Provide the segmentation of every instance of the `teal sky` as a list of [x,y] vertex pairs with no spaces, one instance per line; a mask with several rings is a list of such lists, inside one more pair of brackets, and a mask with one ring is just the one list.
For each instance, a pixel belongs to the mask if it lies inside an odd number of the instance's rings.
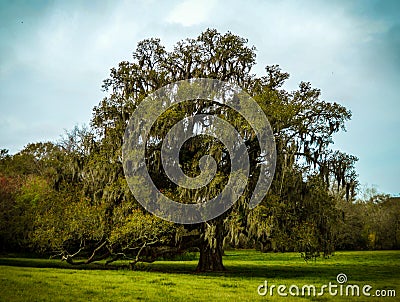
[[347,126],[348,132],[336,136],[333,147],[358,156],[357,170],[362,184],[376,185],[379,191],[399,195],[400,159],[400,1],[236,1],[209,0],[203,1],[69,1],[0,1],[0,148],[9,149],[11,153],[17,152],[30,142],[57,140],[64,130],[90,122],[92,109],[104,96],[100,86],[109,73],[109,69],[123,60],[129,60],[137,42],[145,38],[159,37],[169,50],[175,42],[188,37],[195,37],[209,26],[223,32],[230,31],[249,39],[249,44],[257,46],[257,65],[253,71],[261,76],[266,65],[277,64],[292,75],[285,88],[294,90],[300,81],[308,81],[321,90],[323,100],[340,102],[352,111],[353,117]]

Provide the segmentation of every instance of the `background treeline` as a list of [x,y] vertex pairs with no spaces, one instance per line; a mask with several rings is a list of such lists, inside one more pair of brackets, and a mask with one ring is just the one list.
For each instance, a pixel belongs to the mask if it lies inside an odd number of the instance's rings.
[[[13,156],[6,150],[0,150],[0,243],[2,251],[27,251],[58,256],[72,264],[85,263],[106,259],[110,262],[119,259],[130,259],[133,267],[138,261],[153,261],[159,257],[169,258],[193,249],[200,252],[198,271],[223,270],[222,257],[224,247],[256,248],[265,251],[299,251],[307,258],[329,254],[336,249],[398,249],[400,245],[400,208],[398,199],[374,193],[366,198],[356,198],[358,184],[354,164],[357,158],[331,148],[334,133],[345,130],[345,122],[351,118],[351,112],[339,104],[320,100],[321,92],[305,82],[300,83],[298,90],[289,92],[282,88],[289,75],[276,66],[266,67],[264,76],[258,77],[250,73],[255,61],[255,48],[247,46],[247,40],[231,33],[222,34],[209,29],[194,39],[187,39],[176,44],[172,51],[167,51],[157,38],[141,41],[133,54],[133,62],[122,61],[117,68],[113,68],[103,85],[106,95],[94,109],[89,127],[76,127],[63,135],[59,142],[31,143]],[[183,118],[197,114],[215,114],[231,123],[244,138],[252,168],[245,192],[230,210],[214,220],[195,225],[179,225],[164,221],[146,212],[132,196],[123,173],[121,151],[124,132],[129,118],[139,103],[151,92],[171,82],[191,78],[213,78],[238,84],[254,97],[270,121],[276,144],[277,160],[274,178],[269,191],[261,204],[251,211],[247,205],[259,173],[260,151],[256,137],[242,117],[230,109],[205,100],[181,103],[162,115],[153,128],[147,144],[146,159],[150,173],[160,191],[177,201],[185,203],[198,202],[199,196],[208,200],[220,192],[228,177],[230,169],[229,156],[219,141],[209,137],[194,138],[187,142],[181,152],[181,166],[189,173],[198,170],[199,160],[204,154],[212,154],[218,165],[217,175],[199,194],[179,189],[166,179],[160,160],[161,141],[172,125]]]

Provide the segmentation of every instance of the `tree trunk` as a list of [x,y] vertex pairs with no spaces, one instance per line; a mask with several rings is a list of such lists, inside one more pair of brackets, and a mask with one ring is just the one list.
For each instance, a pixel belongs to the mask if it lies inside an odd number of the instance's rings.
[[223,221],[220,217],[214,220],[203,224],[202,229],[202,239],[200,245],[200,256],[196,272],[222,271],[226,270],[225,269],[222,258],[223,254],[223,242],[224,236]]

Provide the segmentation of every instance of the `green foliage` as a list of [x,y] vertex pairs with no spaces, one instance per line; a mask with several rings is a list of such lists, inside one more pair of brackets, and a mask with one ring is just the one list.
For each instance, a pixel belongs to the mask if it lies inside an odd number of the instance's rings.
[[21,185],[21,179],[17,177],[4,176],[0,174],[0,243],[1,247],[5,250],[14,249],[18,245],[15,239],[15,233],[14,229],[16,228],[15,224],[17,224],[16,217],[17,217],[16,204],[16,198],[19,188]]
[[[59,142],[29,144],[19,153],[10,156],[6,150],[0,150],[0,168],[5,178],[1,183],[0,194],[4,220],[11,224],[0,222],[1,241],[6,242],[15,231],[16,246],[25,246],[40,252],[57,254],[72,264],[76,258],[85,258],[80,263],[127,258],[136,263],[142,261],[151,261],[168,253],[179,254],[188,249],[200,250],[198,270],[222,270],[223,245],[256,247],[264,251],[303,251],[306,258],[316,256],[321,252],[327,255],[333,250],[335,232],[340,210],[336,205],[336,193],[344,191],[343,199],[354,200],[357,182],[354,164],[357,158],[331,149],[334,134],[345,129],[345,122],[351,118],[351,112],[339,104],[320,100],[320,90],[312,87],[310,83],[302,82],[296,91],[289,92],[282,88],[289,75],[276,65],[266,67],[265,76],[257,77],[251,73],[256,57],[255,47],[247,45],[247,40],[229,32],[222,34],[213,29],[208,29],[197,37],[178,42],[172,51],[167,51],[158,39],[148,39],[138,43],[131,62],[124,61],[110,71],[110,76],[102,83],[106,95],[93,110],[90,127],[77,127],[63,135]],[[172,82],[192,78],[212,78],[238,84],[257,101],[270,121],[276,142],[277,162],[275,175],[269,193],[257,208],[249,211],[247,204],[259,176],[260,150],[255,133],[242,116],[233,110],[204,99],[180,103],[163,113],[152,128],[146,144],[146,163],[157,188],[172,199],[184,203],[204,202],[219,194],[229,178],[230,160],[228,152],[216,138],[204,135],[187,140],[180,153],[180,165],[189,176],[195,176],[200,172],[199,161],[206,154],[213,156],[217,163],[216,177],[205,187],[197,190],[190,190],[178,187],[168,180],[162,169],[160,154],[162,141],[172,125],[183,118],[199,114],[215,115],[233,125],[245,142],[251,166],[250,175],[245,192],[231,210],[212,221],[194,226],[179,226],[160,220],[145,212],[131,194],[123,172],[121,150],[125,128],[130,117],[142,100],[150,93]],[[368,229],[362,225],[363,233],[373,234],[377,224]],[[137,178],[137,186],[141,187],[141,180]],[[379,247],[375,237],[373,247]],[[386,242],[396,237],[381,239]],[[395,218],[384,218],[390,222]],[[178,93],[186,94],[184,89]]]
[[341,210],[342,216],[335,229],[336,237],[336,245],[338,249],[350,250],[383,249],[400,249],[400,199],[381,194],[374,194],[365,201],[361,200],[351,203],[339,201],[337,207]]
[[121,246],[122,250],[124,251],[144,246],[150,246],[156,244],[162,244],[166,243],[174,237],[176,231],[175,230],[174,224],[165,221],[151,214],[145,214],[140,210],[135,210],[127,215],[123,213],[124,209],[119,208],[115,210],[114,217],[116,224],[112,231],[109,239],[111,244]]

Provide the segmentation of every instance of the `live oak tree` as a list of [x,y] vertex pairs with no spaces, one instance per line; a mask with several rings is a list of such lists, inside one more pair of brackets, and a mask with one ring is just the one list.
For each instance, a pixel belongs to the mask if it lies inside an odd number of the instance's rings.
[[[330,233],[326,226],[334,218],[333,207],[327,190],[335,184],[338,189],[346,186],[348,199],[353,195],[356,184],[353,163],[357,158],[329,150],[333,134],[344,129],[344,124],[351,116],[350,112],[337,103],[330,103],[320,100],[320,91],[311,87],[310,83],[301,83],[297,92],[287,92],[281,88],[288,76],[276,66],[266,67],[266,76],[258,78],[250,73],[255,61],[255,48],[247,46],[247,40],[228,32],[223,35],[214,30],[207,30],[195,39],[187,39],[177,43],[172,51],[167,51],[158,39],[148,39],[139,43],[131,62],[121,62],[117,68],[113,68],[103,87],[109,93],[93,111],[92,125],[100,137],[110,168],[115,177],[122,177],[121,152],[123,133],[130,116],[141,101],[150,93],[174,81],[195,78],[212,78],[238,84],[256,99],[269,119],[274,131],[278,153],[276,175],[269,194],[258,211],[252,212],[247,209],[246,203],[257,180],[257,158],[259,151],[256,139],[241,116],[229,109],[206,100],[180,103],[164,114],[152,129],[150,142],[146,154],[150,172],[159,189],[175,200],[181,202],[193,202],[199,194],[178,188],[169,182],[162,170],[159,155],[162,139],[173,124],[185,117],[200,114],[217,114],[233,124],[245,140],[252,168],[246,192],[230,211],[211,221],[186,228],[186,230],[198,229],[200,236],[198,247],[200,251],[198,271],[223,270],[222,258],[224,238],[228,235],[232,238],[242,233],[249,237],[254,236],[257,240],[261,237],[281,236],[293,231],[294,226],[286,226],[283,221],[295,217],[303,203],[313,203],[303,213],[299,224],[303,231],[298,230],[299,234],[314,234],[311,252],[327,248]],[[225,183],[229,169],[228,155],[219,142],[209,137],[196,137],[187,142],[181,152],[181,164],[188,174],[198,171],[198,159],[205,154],[212,154],[220,166],[217,175],[208,187],[200,190],[201,196],[207,200],[219,192],[219,188]],[[275,231],[267,236],[265,229],[260,231],[257,225],[273,216]],[[292,210],[279,216],[273,212],[282,208],[282,204],[289,204]],[[306,243],[295,248],[307,250],[310,244]],[[314,176],[321,180],[307,184]],[[317,236],[325,236],[327,240],[317,241]],[[315,209],[326,209],[310,214]],[[306,222],[311,225],[304,230]]]
[[[0,175],[0,196],[3,208],[13,217],[22,209],[25,216],[22,224],[12,226],[20,229],[21,241],[37,251],[59,255],[70,264],[81,264],[107,259],[107,263],[123,258],[130,259],[132,268],[140,261],[153,261],[159,257],[169,257],[193,248],[201,252],[197,271],[216,271],[224,269],[222,258],[224,245],[252,247],[268,250],[303,252],[306,259],[318,256],[321,251],[326,255],[333,249],[341,212],[336,206],[338,192],[343,192],[343,200],[353,201],[357,182],[354,167],[355,157],[330,148],[333,134],[344,129],[345,122],[350,119],[351,113],[341,105],[320,100],[320,90],[311,87],[310,83],[301,83],[296,91],[289,92],[282,88],[289,75],[275,65],[266,67],[264,76],[258,77],[251,72],[256,56],[254,47],[248,46],[247,40],[231,33],[221,34],[210,28],[195,38],[178,42],[169,52],[158,39],[149,39],[139,42],[131,62],[124,61],[112,70],[103,85],[106,95],[93,110],[90,128],[78,127],[65,134],[59,142],[30,144],[22,151],[10,157],[3,149],[0,154],[0,165],[4,175]],[[160,153],[163,140],[173,125],[184,118],[200,114],[216,115],[234,126],[245,142],[250,163],[250,176],[243,194],[230,210],[213,220],[194,225],[180,225],[162,220],[145,211],[131,193],[124,175],[121,150],[128,121],[142,100],[151,93],[170,83],[191,78],[210,78],[238,84],[257,101],[270,122],[275,139],[277,160],[275,175],[268,194],[255,209],[248,209],[248,203],[259,176],[260,147],[253,129],[239,113],[223,105],[202,99],[183,102],[172,107],[160,116],[152,128],[146,144],[146,163],[153,180],[159,190],[173,200],[183,203],[194,203],[209,200],[221,192],[227,182],[231,165],[229,153],[219,140],[207,135],[196,136],[185,142],[180,153],[180,164],[187,176],[199,175],[199,160],[206,154],[213,156],[218,168],[215,176],[208,185],[197,190],[183,189],[169,180],[162,167]],[[5,241],[10,226],[1,223],[0,234]],[[15,183],[21,184],[17,190]]]

